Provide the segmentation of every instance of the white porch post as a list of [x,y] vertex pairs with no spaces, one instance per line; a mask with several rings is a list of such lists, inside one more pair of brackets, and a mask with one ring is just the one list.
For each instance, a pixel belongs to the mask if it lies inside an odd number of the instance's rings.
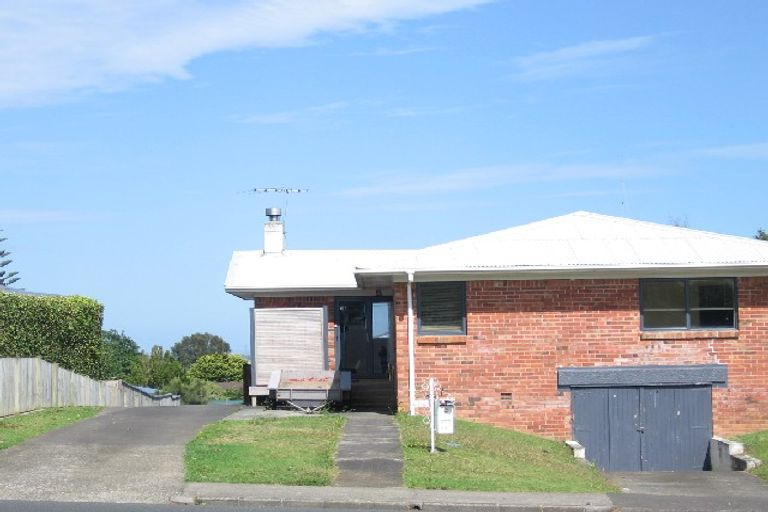
[[407,274],[407,306],[408,310],[407,314],[408,346],[409,376],[408,380],[409,384],[409,413],[411,416],[415,415],[415,404],[416,396],[415,383],[416,379],[415,364],[415,347],[414,324],[414,315],[412,293],[412,286],[414,278],[414,273],[410,270]]
[[[251,386],[257,386],[256,371],[257,362],[256,347],[256,321],[257,299],[253,298],[253,307],[249,309],[250,321],[250,360]],[[251,402],[255,399],[252,397],[246,402],[252,405],[256,404]]]

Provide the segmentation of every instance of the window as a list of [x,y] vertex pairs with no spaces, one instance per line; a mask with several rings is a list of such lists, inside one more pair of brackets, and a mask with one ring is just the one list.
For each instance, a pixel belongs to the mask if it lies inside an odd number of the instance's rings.
[[465,282],[440,282],[438,283],[419,283],[417,289],[417,294],[419,321],[419,334],[426,335],[451,334],[466,334],[465,297]]
[[716,279],[673,279],[641,280],[642,329],[707,329],[736,328],[736,308],[735,278],[718,278]]

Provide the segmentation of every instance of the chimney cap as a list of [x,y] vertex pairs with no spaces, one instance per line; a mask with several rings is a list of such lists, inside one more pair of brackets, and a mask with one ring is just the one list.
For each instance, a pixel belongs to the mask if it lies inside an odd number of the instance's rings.
[[268,208],[267,207],[265,212],[270,221],[279,221],[282,213],[280,208],[272,207]]

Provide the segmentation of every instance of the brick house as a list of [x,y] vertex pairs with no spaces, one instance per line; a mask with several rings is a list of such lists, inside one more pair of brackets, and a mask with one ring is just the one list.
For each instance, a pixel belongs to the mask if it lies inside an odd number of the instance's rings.
[[730,435],[768,428],[768,242],[584,212],[575,213],[420,250],[388,251],[284,251],[283,225],[276,211],[265,225],[264,251],[235,251],[227,274],[226,291],[253,302],[252,319],[261,311],[322,309],[327,327],[323,353],[328,368],[353,371],[353,395],[363,402],[396,403],[398,410],[421,414],[424,379],[437,377],[445,394],[457,398],[457,417],[504,426],[552,438],[577,440],[587,447],[587,457],[606,470],[701,469],[706,466],[706,447],[712,435]]

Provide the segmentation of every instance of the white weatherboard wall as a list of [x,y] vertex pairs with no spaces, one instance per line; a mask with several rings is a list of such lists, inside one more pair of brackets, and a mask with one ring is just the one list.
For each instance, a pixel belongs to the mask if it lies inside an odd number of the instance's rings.
[[328,370],[327,317],[327,310],[324,306],[317,308],[252,308],[252,382],[253,386],[264,386],[268,384],[271,373],[276,370],[285,370],[314,372]]
[[180,404],[179,397],[170,395],[149,395],[119,380],[105,381],[98,381],[62,368],[39,358],[0,358],[0,417],[47,407],[80,406],[132,407],[155,406],[175,406]]

